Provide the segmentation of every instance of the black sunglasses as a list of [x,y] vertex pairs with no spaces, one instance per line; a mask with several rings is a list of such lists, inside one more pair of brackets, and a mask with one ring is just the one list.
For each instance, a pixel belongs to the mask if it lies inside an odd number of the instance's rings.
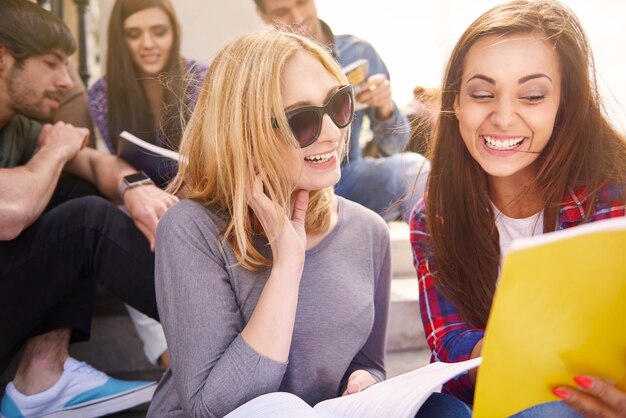
[[[340,86],[340,87],[329,99],[325,105],[321,106],[306,106],[285,112],[286,117],[290,128],[300,147],[304,148],[314,143],[319,137],[321,131],[323,116],[327,113],[337,128],[343,128],[349,125],[352,121],[354,114],[354,108],[353,85]],[[278,128],[278,121],[273,117],[272,122],[273,128]]]

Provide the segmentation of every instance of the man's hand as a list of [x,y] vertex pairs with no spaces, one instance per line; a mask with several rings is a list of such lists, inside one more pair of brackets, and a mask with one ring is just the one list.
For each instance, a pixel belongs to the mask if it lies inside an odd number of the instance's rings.
[[570,387],[561,386],[553,389],[553,393],[574,409],[579,412],[585,417],[590,418],[622,418],[626,417],[626,393],[615,387],[614,383],[592,376],[577,376],[573,378],[579,387],[575,389]]
[[377,383],[373,376],[366,370],[355,370],[350,376],[347,383],[346,388],[342,394],[344,396],[356,393],[361,391]]
[[125,206],[129,214],[138,228],[146,237],[150,243],[151,250],[154,251],[156,230],[158,222],[161,217],[169,207],[173,206],[179,199],[175,196],[164,191],[153,185],[145,185],[129,189],[125,192],[123,198]]
[[356,96],[356,100],[376,109],[376,118],[382,121],[391,117],[394,111],[395,107],[391,94],[390,82],[384,74],[374,74],[368,78],[368,79],[364,84],[363,90]]
[[87,144],[89,137],[89,130],[85,128],[79,128],[63,122],[58,122],[53,125],[49,124],[43,125],[39,138],[39,145],[40,151],[46,150],[55,153],[64,162],[72,160],[77,154]]

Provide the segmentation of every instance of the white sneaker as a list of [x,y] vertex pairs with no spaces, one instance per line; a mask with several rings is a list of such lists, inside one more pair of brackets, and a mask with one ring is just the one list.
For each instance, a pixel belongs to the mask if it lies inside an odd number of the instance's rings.
[[25,396],[17,390],[11,381],[7,386],[0,406],[0,418],[20,418],[41,417],[54,418],[69,417],[84,418],[97,417],[127,409],[151,401],[157,382],[135,381],[124,381],[113,378],[83,362],[68,358],[64,364],[64,372],[56,383],[46,391],[30,396]]

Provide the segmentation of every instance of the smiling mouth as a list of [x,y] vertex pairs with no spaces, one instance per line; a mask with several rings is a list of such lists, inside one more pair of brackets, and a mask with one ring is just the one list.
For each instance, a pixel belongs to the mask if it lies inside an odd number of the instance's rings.
[[160,56],[151,54],[152,55],[147,55],[141,56],[141,59],[145,62],[155,62],[159,60],[160,58]]
[[57,103],[60,103],[62,99],[63,95],[61,94],[46,94],[44,97],[48,99]]
[[481,136],[481,137],[485,145],[489,148],[498,151],[507,151],[515,149],[519,147],[528,137],[521,136],[502,140],[503,139],[497,139],[490,136]]
[[328,161],[335,155],[335,151],[330,151],[332,152],[321,154],[317,154],[304,157],[305,161],[310,162],[316,164],[320,164]]

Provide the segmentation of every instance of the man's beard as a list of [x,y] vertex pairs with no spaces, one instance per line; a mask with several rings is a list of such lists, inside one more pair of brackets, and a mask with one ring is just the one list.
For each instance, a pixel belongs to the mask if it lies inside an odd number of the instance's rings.
[[38,93],[34,90],[24,84],[18,68],[13,67],[6,81],[8,95],[10,99],[12,108],[15,113],[43,122],[49,122],[52,118],[54,112],[46,111],[43,102],[45,97],[54,97],[61,93],[50,91],[45,91],[39,100],[28,100],[31,98],[37,97]]

